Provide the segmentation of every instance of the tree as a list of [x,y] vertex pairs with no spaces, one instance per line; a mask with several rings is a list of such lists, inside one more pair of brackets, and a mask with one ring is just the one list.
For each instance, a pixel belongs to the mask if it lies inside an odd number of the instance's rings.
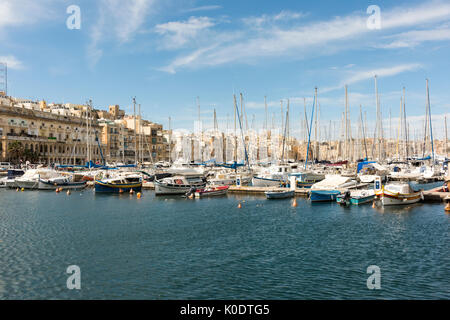
[[13,141],[15,142],[10,143],[8,147],[8,152],[10,160],[10,161],[14,161],[17,162],[17,160],[23,156],[24,152],[24,148],[21,142],[17,141]]
[[37,163],[39,159],[39,153],[35,151],[33,151],[29,149],[25,149],[23,153],[23,157],[25,158],[25,161],[28,161],[32,163]]

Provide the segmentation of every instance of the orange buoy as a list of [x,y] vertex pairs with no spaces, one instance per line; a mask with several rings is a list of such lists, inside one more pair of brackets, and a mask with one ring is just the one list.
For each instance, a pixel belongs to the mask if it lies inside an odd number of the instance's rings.
[[242,204],[240,202],[238,205],[239,210],[240,209],[242,208]]
[[448,196],[444,199],[446,202],[446,206],[445,206],[444,210],[446,213],[450,213],[450,196]]
[[292,203],[292,207],[297,207],[297,203],[296,198],[294,198]]
[[119,188],[119,193],[123,193],[123,189]]
[[375,208],[376,206],[375,201],[373,201],[372,208]]
[[141,198],[141,194],[139,191],[137,194],[137,198],[140,199]]

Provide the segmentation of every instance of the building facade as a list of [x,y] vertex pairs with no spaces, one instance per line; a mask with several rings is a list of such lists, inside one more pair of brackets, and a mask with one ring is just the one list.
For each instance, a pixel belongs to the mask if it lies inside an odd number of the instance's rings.
[[0,100],[0,160],[14,163],[27,162],[49,165],[53,164],[72,165],[81,165],[90,160],[96,163],[126,163],[167,161],[169,157],[167,140],[163,135],[163,129],[162,125],[139,119],[136,131],[129,118],[117,105],[110,105],[107,110],[95,110],[86,105],[46,103],[8,97],[1,95]]

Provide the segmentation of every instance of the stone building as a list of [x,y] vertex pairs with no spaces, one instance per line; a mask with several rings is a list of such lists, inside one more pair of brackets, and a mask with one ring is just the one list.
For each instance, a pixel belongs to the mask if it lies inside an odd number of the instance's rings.
[[46,112],[23,106],[9,106],[4,104],[0,106],[0,159],[4,161],[17,162],[25,160],[19,155],[12,155],[9,151],[11,145],[15,142],[19,142],[23,149],[35,154],[35,162],[43,164],[84,164],[87,160],[88,153],[92,161],[99,162],[101,159],[99,147],[95,137],[95,134],[100,132],[100,127],[93,120],[90,127],[89,144],[86,126],[86,120],[82,118],[72,116],[56,114],[52,112]]

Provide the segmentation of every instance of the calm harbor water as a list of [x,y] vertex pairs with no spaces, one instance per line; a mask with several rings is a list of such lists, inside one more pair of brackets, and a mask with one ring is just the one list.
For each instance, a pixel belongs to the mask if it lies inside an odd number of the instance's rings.
[[[96,195],[90,190],[70,194],[49,192],[17,192],[13,190],[0,190],[0,298],[5,299],[435,299],[450,299],[450,272],[449,237],[450,215],[444,213],[443,205],[420,204],[404,207],[374,209],[369,205],[347,208],[343,208],[335,204],[313,204],[299,197],[296,209],[290,206],[290,200],[269,201],[262,197],[230,196],[223,198],[195,200],[155,197],[152,191],[144,192],[141,199],[127,195]],[[66,270],[69,265],[78,265],[81,270],[81,290],[68,290],[66,286],[67,275]],[[368,265],[378,265],[381,270],[381,290],[368,290],[366,283],[369,276],[366,272]],[[239,200],[244,201],[241,209],[236,208]]]

